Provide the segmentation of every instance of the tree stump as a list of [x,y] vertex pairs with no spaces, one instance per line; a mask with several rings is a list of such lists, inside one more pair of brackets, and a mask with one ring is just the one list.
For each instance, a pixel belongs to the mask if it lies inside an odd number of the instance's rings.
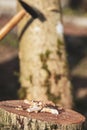
[[54,114],[47,112],[29,112],[25,109],[29,107],[29,103],[27,103],[23,100],[15,100],[13,101],[4,101],[0,102],[0,130],[82,130],[84,129],[83,126],[85,119],[85,117],[78,113],[72,110],[68,109],[61,109],[62,111],[58,114]]

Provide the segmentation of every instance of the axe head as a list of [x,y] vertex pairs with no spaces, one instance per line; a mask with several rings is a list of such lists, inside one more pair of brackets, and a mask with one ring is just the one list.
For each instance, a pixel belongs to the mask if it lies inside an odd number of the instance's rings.
[[43,13],[41,12],[36,8],[29,4],[28,4],[21,0],[18,0],[23,7],[34,19],[38,18],[40,21],[44,22],[46,19]]

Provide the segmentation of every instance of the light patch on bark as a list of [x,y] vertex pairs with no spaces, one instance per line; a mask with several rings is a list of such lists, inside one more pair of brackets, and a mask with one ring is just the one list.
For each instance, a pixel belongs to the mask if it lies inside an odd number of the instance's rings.
[[64,29],[63,24],[59,21],[56,27],[56,29],[57,33],[63,35],[64,31]]
[[34,30],[36,33],[41,31],[40,27],[38,26],[37,25],[34,29]]

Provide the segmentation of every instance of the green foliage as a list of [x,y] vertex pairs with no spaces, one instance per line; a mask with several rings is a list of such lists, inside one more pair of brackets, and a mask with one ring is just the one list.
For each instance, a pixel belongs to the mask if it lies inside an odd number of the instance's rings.
[[19,77],[20,76],[19,73],[20,72],[14,71],[14,76]]
[[65,8],[62,10],[63,14],[63,15],[72,16],[78,16],[81,17],[79,16],[83,17],[87,17],[87,12],[82,9],[83,8],[73,9],[69,8]]
[[5,38],[0,41],[0,44],[12,45],[10,46],[17,48],[18,46],[18,40],[17,35],[13,33],[9,33]]

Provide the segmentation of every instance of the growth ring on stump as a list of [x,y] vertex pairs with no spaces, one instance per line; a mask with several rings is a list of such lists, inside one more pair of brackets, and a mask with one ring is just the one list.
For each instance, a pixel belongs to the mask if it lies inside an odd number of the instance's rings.
[[[61,108],[56,106],[53,104],[47,103],[43,103],[40,101],[30,101],[26,102],[25,100],[16,100],[12,101],[4,101],[0,102],[0,126],[1,130],[20,130],[83,130],[83,125],[85,121],[85,117],[78,113],[72,110],[68,109]],[[57,109],[58,111],[58,113],[50,113],[54,111],[47,112],[43,111],[45,110],[44,107],[48,111],[48,109],[54,109],[55,112]],[[35,111],[30,112],[29,113],[30,107],[32,111],[33,110],[31,106],[31,103],[34,103],[34,108],[37,110]],[[37,104],[39,108],[42,104],[42,108],[38,110],[36,106],[35,106],[37,102]],[[39,102],[39,106],[38,104]]]

